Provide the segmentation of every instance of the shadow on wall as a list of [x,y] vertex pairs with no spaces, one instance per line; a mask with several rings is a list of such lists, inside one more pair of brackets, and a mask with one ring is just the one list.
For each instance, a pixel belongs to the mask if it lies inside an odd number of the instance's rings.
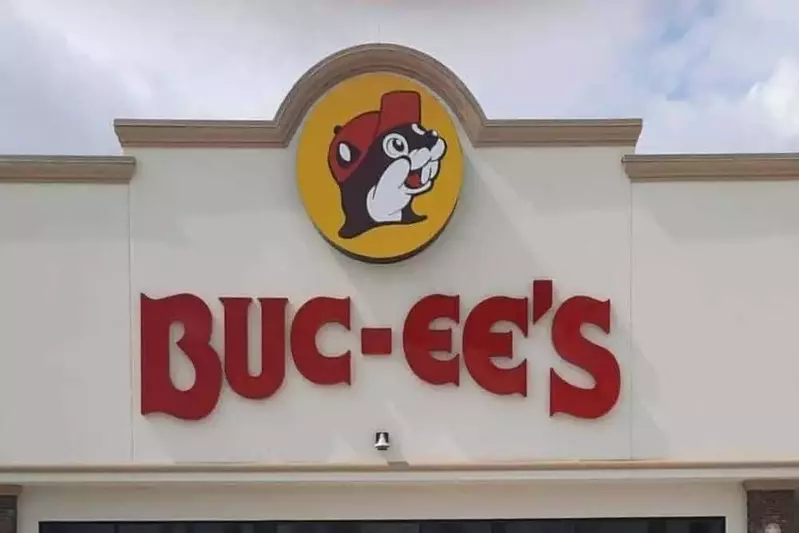
[[[271,237],[272,231],[284,230],[280,223],[292,224],[305,223],[306,217],[296,191],[295,166],[297,135],[290,146],[286,149],[185,149],[148,152],[138,158],[138,174],[131,183],[132,235],[136,242],[175,245],[190,245],[198,237],[187,232],[192,222],[201,220],[224,226],[229,221],[243,221],[267,212],[269,219],[263,220],[254,217],[253,222],[263,225],[262,231],[265,238]],[[236,233],[225,236],[235,245]],[[297,201],[287,202],[288,196]]]
[[[626,196],[627,184],[590,179],[590,165],[566,164],[555,173],[520,175],[518,168],[527,168],[521,154],[528,152],[502,149],[468,154],[461,202],[448,227],[437,243],[415,258],[389,267],[368,265],[348,259],[326,245],[306,217],[294,187],[294,152],[235,151],[236,160],[249,167],[275,168],[275,157],[284,157],[279,174],[257,178],[230,173],[229,159],[209,157],[201,162],[214,179],[196,180],[196,189],[186,190],[184,182],[152,180],[137,193],[139,203],[154,200],[155,209],[133,222],[138,241],[183,253],[186,246],[205,247],[209,244],[199,240],[192,225],[202,214],[204,224],[223,235],[226,223],[232,228],[248,224],[252,215],[267,212],[269,224],[258,230],[262,242],[241,243],[232,232],[217,244],[245,250],[225,267],[225,277],[243,277],[264,259],[260,244],[281,242],[281,251],[291,258],[284,267],[290,270],[296,261],[324,264],[329,273],[300,281],[284,290],[314,293],[334,278],[338,286],[347,286],[354,301],[354,322],[398,325],[398,312],[406,311],[420,295],[435,292],[464,292],[463,315],[481,298],[491,295],[525,296],[534,278],[562,279],[562,271],[550,252],[562,252],[568,257],[580,257],[579,250],[603,244],[569,239],[554,243],[545,236],[560,231],[563,221],[590,225],[594,215],[622,233],[610,236],[619,242],[618,252],[601,265],[620,300],[628,299],[626,266],[628,250]],[[485,435],[509,435],[494,445],[493,453],[522,458],[537,454],[568,458],[594,453],[598,457],[627,458],[630,454],[631,376],[648,372],[630,335],[628,309],[614,308],[612,339],[597,338],[622,359],[625,387],[620,406],[605,420],[575,424],[568,420],[546,421],[547,427],[573,434],[579,448],[556,449],[558,444],[527,444],[538,421],[545,421],[548,398],[547,371],[552,366],[579,384],[585,377],[556,358],[548,338],[549,319],[531,328],[528,340],[515,335],[515,350],[529,360],[531,392],[527,399],[492,397],[473,386],[462,368],[463,390],[435,389],[408,397],[407,386],[429,388],[413,379],[401,358],[391,360],[393,374],[380,376],[356,355],[353,365],[357,382],[361,371],[370,378],[359,382],[361,398],[385,398],[358,405],[350,426],[337,419],[312,418],[314,430],[333,436],[319,453],[334,456],[340,448],[360,450],[371,437],[358,430],[362,419],[382,421],[408,435],[431,435],[423,447],[415,441],[405,448],[412,457],[427,454],[466,459],[482,458]],[[33,212],[22,226],[0,225],[1,243],[10,245],[28,240],[67,245],[80,244],[127,247],[128,189],[117,186],[72,185],[47,187],[19,185],[24,200],[47,207],[48,217]],[[271,400],[268,423],[272,426],[302,423],[310,414],[282,397]],[[185,150],[177,157],[148,159],[145,165],[157,165],[165,175],[192,175],[194,150]],[[148,423],[173,458],[187,452],[183,437],[192,433],[192,428],[175,440],[174,424]],[[272,450],[289,450],[297,433],[269,436]],[[509,428],[507,419],[481,415],[506,408],[518,425]],[[34,353],[57,345],[61,338],[56,331],[40,340],[51,346],[31,348]],[[545,150],[540,167],[564,158],[558,150]],[[283,225],[295,226],[292,243],[279,241]],[[282,285],[274,275],[249,293]],[[558,300],[575,294],[568,285],[555,295]],[[352,397],[352,392],[325,389],[324,394]],[[651,388],[634,393],[652,399],[658,392]],[[76,272],[62,272],[64,283],[78,278]],[[257,444],[246,444],[245,455],[256,453]],[[588,262],[574,261],[576,273]],[[654,421],[646,431],[659,432]],[[262,408],[259,402],[252,402],[253,412]],[[395,452],[404,451],[401,439]],[[222,402],[231,401],[227,391]],[[598,446],[587,442],[599,438]]]
[[64,184],[4,183],[0,187],[0,245],[5,246],[23,245],[27,242],[61,244],[128,244],[128,189],[127,185]]
[[[474,171],[479,176],[484,176],[488,193],[494,195],[505,205],[513,201],[526,203],[518,206],[520,211],[578,216],[584,212],[618,212],[625,216],[629,206],[629,182],[625,176],[621,161],[626,149],[622,147],[617,149],[605,147],[540,147],[532,149],[504,148],[489,148],[471,149],[472,157],[479,168]],[[491,176],[512,176],[512,179],[490,179]],[[616,179],[607,179],[609,175]]]
[[[252,443],[252,427],[228,427],[230,416],[214,412],[203,431],[225,433],[228,442],[235,442],[228,460],[297,461],[296,444],[300,436],[316,439],[311,456],[332,462],[344,456],[381,460],[381,455],[371,455],[371,429],[386,429],[396,437],[389,458],[400,461],[513,460],[631,458],[632,375],[648,370],[638,367],[638,354],[629,329],[629,217],[629,184],[620,175],[587,181],[591,167],[570,166],[544,176],[520,176],[509,167],[494,168],[494,161],[504,160],[505,152],[487,162],[467,153],[462,198],[448,227],[435,244],[416,257],[389,267],[366,264],[347,258],[326,244],[306,218],[294,187],[273,207],[286,215],[285,222],[303,228],[292,234],[301,244],[286,243],[287,253],[302,253],[302,261],[326,266],[311,280],[297,281],[312,294],[329,283],[344,288],[353,301],[353,330],[361,324],[400,326],[403,315],[421,295],[432,293],[462,294],[461,321],[478,300],[492,295],[528,296],[533,278],[552,278],[556,285],[556,303],[582,289],[579,282],[557,283],[564,276],[552,254],[578,258],[600,244],[554,239],[562,209],[565,217],[580,216],[569,230],[596,236],[611,229],[612,253],[597,262],[598,278],[606,279],[620,305],[614,308],[612,337],[586,331],[586,335],[611,349],[621,361],[624,387],[619,405],[608,417],[594,422],[547,416],[549,367],[574,383],[590,387],[585,375],[558,359],[549,341],[550,316],[530,329],[529,339],[514,334],[515,354],[528,360],[530,392],[527,398],[493,396],[476,387],[461,364],[461,389],[427,386],[414,377],[401,357],[367,361],[353,353],[353,387],[310,387],[290,368],[284,388],[271,400],[244,403],[225,391],[219,411],[248,413],[248,420],[264,428],[290,428],[264,433],[260,442]],[[205,460],[216,455],[197,438],[198,426],[152,419],[144,421],[168,456],[182,460]],[[587,261],[572,261],[571,272],[580,273]],[[647,430],[666,443],[653,421]],[[331,417],[314,413],[312,407],[330,409]],[[574,204],[569,204],[571,187],[580,188]],[[214,205],[232,207],[233,195]],[[460,351],[457,329],[452,351]],[[400,333],[395,329],[395,348],[401,344]],[[341,345],[334,342],[328,352],[338,352]],[[603,287],[589,280],[582,286]],[[592,219],[603,228],[590,228]],[[161,237],[173,241],[167,230]],[[190,452],[185,443],[195,441]],[[610,296],[601,291],[594,297]]]
[[745,182],[701,182],[637,183],[632,186],[633,208],[633,221],[648,217],[670,237],[688,242],[708,240],[733,241],[755,237],[788,236],[799,234],[799,181],[749,181]]
[[[645,353],[636,354],[636,391],[635,443],[650,454],[668,451],[647,434],[649,422],[657,417],[673,436],[671,447],[680,456],[713,459],[792,456],[796,433],[787,429],[782,433],[778,422],[785,416],[762,391],[781,390],[785,406],[790,404],[794,387],[788,376],[796,375],[796,359],[783,356],[783,347],[791,344],[795,320],[796,271],[799,266],[799,181],[750,181],[746,182],[697,182],[637,183],[633,185],[632,239],[632,292],[636,341]],[[772,435],[769,439],[758,438],[761,431]],[[713,431],[705,430],[712,420]],[[651,390],[659,385],[663,393]]]
[[[567,417],[547,418],[549,367],[579,386],[589,387],[593,384],[582,372],[558,359],[549,339],[552,312],[530,329],[528,339],[514,333],[515,362],[524,356],[528,361],[530,393],[527,398],[493,396],[480,390],[463,393],[440,387],[435,393],[455,396],[448,419],[443,410],[431,420],[429,415],[438,409],[430,406],[435,394],[409,397],[403,393],[404,382],[367,382],[371,397],[387,399],[370,405],[371,418],[388,420],[388,427],[401,428],[404,435],[429,435],[422,448],[415,442],[405,447],[400,439],[386,455],[389,460],[402,461],[422,455],[440,455],[441,460],[492,460],[485,456],[485,441],[496,435],[502,436],[492,450],[498,457],[531,460],[540,452],[545,459],[636,458],[632,445],[632,408],[639,394],[645,394],[648,401],[657,401],[657,386],[644,391],[633,391],[633,375],[651,374],[651,368],[641,357],[631,334],[627,309],[613,308],[613,333],[610,340],[589,327],[586,336],[609,348],[621,360],[623,389],[616,409],[600,421],[576,421]],[[616,212],[626,219],[629,203],[608,191],[607,183],[598,179],[594,186],[585,186],[586,169],[570,165],[556,177],[520,176],[510,170],[524,165],[495,166],[480,161],[473,152],[465,159],[465,176],[461,200],[450,224],[437,243],[418,256],[388,268],[364,264],[329,250],[359,295],[356,309],[378,310],[386,301],[403,301],[407,287],[391,282],[404,274],[424,273],[414,294],[425,291],[458,294],[458,287],[479,287],[480,296],[462,300],[461,323],[478,298],[497,295],[528,296],[533,278],[547,278],[555,280],[554,309],[574,292],[558,290],[559,271],[548,266],[546,254],[538,250],[525,213],[541,211],[580,210]],[[531,438],[530,429],[535,426],[534,439],[554,437],[560,429],[567,431],[580,425],[576,435],[594,443],[576,448],[568,446],[539,448],[522,444]],[[646,427],[637,429],[648,433],[648,442],[657,444],[657,454],[666,455],[669,444],[655,422],[639,412],[636,421]],[[511,413],[529,410],[528,424],[515,426],[504,417],[486,418],[478,416],[488,406]],[[333,425],[325,429],[357,448],[352,430]],[[462,363],[462,384],[472,382]],[[563,247],[583,247],[581,242],[563,242]],[[461,353],[456,328],[454,352]],[[613,436],[603,445],[601,435]],[[508,161],[505,153],[494,161]],[[569,190],[581,190],[579,195],[570,195]],[[565,157],[555,149],[552,157]],[[513,366],[502,361],[499,366]]]

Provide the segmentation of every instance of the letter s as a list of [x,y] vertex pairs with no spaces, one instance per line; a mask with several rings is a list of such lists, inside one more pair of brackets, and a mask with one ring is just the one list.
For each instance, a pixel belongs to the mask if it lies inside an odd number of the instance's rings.
[[582,324],[591,324],[599,327],[606,333],[610,333],[611,305],[609,300],[601,301],[585,296],[575,296],[565,301],[556,312],[552,325],[552,342],[557,353],[566,361],[581,368],[590,374],[596,382],[592,389],[586,389],[574,386],[565,381],[551,368],[550,373],[550,415],[565,413],[584,419],[596,419],[608,413],[617,402],[621,387],[620,368],[614,355],[607,349],[591,342],[581,335]]

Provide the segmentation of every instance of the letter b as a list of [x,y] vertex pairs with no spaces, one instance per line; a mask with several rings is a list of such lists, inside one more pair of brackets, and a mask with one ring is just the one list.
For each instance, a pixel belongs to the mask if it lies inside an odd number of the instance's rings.
[[[218,354],[209,344],[213,328],[213,318],[210,310],[202,299],[190,294],[179,294],[160,299],[152,299],[143,294],[140,299],[141,313],[141,411],[143,415],[161,412],[183,420],[199,420],[210,414],[217,404],[221,391],[223,379],[222,366]],[[176,388],[170,376],[170,328],[173,323],[182,323],[185,331],[177,344],[193,365],[196,379],[190,389],[183,391]]]

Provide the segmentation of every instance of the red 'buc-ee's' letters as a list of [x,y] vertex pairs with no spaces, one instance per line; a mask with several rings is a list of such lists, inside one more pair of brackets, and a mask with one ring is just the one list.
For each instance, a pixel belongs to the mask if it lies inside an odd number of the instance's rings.
[[495,323],[505,321],[513,323],[526,338],[528,331],[528,299],[503,297],[496,296],[485,299],[476,305],[466,319],[463,331],[463,348],[466,367],[477,384],[487,391],[499,395],[517,394],[527,397],[527,361],[525,360],[512,368],[502,368],[495,365],[493,361],[494,357],[513,358],[513,333],[509,331],[497,332],[490,330]]
[[255,377],[250,373],[248,360],[249,348],[248,321],[251,298],[231,297],[222,297],[221,301],[224,309],[224,364],[225,376],[230,386],[237,394],[249,399],[266,399],[275,394],[284,381],[286,372],[286,309],[289,300],[285,298],[259,298],[261,313],[261,373]]
[[403,346],[407,363],[415,375],[420,379],[430,384],[437,385],[450,384],[459,385],[460,357],[456,354],[446,360],[434,358],[432,352],[452,353],[452,329],[431,329],[430,324],[437,319],[446,318],[458,324],[460,315],[460,301],[458,296],[450,296],[437,294],[424,297],[417,302],[407,314],[403,330]]
[[[218,355],[210,345],[213,328],[213,316],[205,302],[196,295],[181,294],[158,299],[153,299],[141,295],[141,404],[142,414],[163,413],[187,420],[199,420],[211,413],[219,399],[223,382],[222,366]],[[195,370],[195,381],[189,390],[181,391],[175,387],[170,377],[170,329],[173,323],[182,323],[184,331],[177,345],[190,360]]]
[[320,352],[316,342],[317,333],[327,324],[338,324],[350,331],[350,298],[315,297],[304,304],[296,313],[291,329],[291,349],[295,364],[302,375],[311,382],[320,385],[351,384],[351,355],[349,351],[335,356],[326,356]]
[[594,419],[605,415],[617,402],[621,387],[620,370],[617,360],[609,350],[593,343],[582,336],[581,329],[583,324],[596,325],[606,333],[610,333],[611,301],[600,301],[586,296],[575,296],[565,301],[558,309],[552,322],[552,342],[559,356],[568,362],[583,369],[591,375],[596,382],[593,389],[585,389],[573,386],[558,376],[554,370],[550,369],[550,414],[563,413],[586,419]]
[[[304,378],[317,385],[352,384],[351,351],[335,355],[322,354],[317,343],[317,335],[326,325],[337,325],[351,331],[351,302],[349,298],[316,297],[305,302],[290,321],[287,316],[288,300],[284,298],[259,298],[261,347],[261,371],[254,376],[249,369],[249,314],[253,299],[248,297],[222,297],[224,337],[224,353],[220,354],[210,345],[213,329],[213,313],[202,299],[189,293],[154,299],[141,294],[141,414],[162,413],[186,420],[198,420],[210,415],[219,400],[224,379],[240,397],[255,400],[268,399],[279,390],[286,377],[287,341],[295,367]],[[581,332],[582,325],[594,325],[609,335],[611,326],[611,303],[584,296],[573,296],[557,307],[552,320],[551,338],[555,350],[562,359],[588,373],[596,383],[588,389],[571,385],[550,368],[550,415],[561,413],[584,419],[598,418],[608,413],[618,401],[621,385],[620,369],[613,352],[586,339]],[[513,359],[513,329],[527,337],[531,324],[537,323],[552,306],[552,286],[549,280],[536,280],[534,287],[531,313],[530,298],[490,297],[479,302],[466,317],[462,330],[463,363],[474,381],[486,391],[498,395],[528,395],[528,363],[526,359],[511,367],[498,367],[493,358]],[[460,322],[460,296],[433,294],[420,299],[408,312],[402,328],[402,346],[409,369],[421,380],[432,385],[460,385],[460,356],[453,353],[453,328],[431,328],[433,321],[445,319],[457,326]],[[184,332],[176,344],[194,367],[195,381],[188,390],[180,390],[173,384],[170,373],[170,327],[181,323]],[[510,323],[512,330],[492,331],[496,323]],[[435,352],[448,354],[447,358],[433,357]]]

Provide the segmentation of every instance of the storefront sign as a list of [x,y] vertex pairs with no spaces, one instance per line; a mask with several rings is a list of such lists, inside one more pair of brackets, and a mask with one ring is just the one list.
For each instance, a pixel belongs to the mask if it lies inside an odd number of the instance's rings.
[[425,87],[407,78],[387,73],[370,73],[346,80],[327,93],[307,115],[297,149],[297,179],[299,193],[309,217],[322,235],[332,246],[349,256],[366,262],[389,263],[404,260],[422,251],[441,234],[453,214],[460,192],[463,168],[463,158],[456,129],[446,109]]
[[[373,263],[392,263],[414,256],[433,242],[449,223],[459,198],[463,174],[463,155],[449,111],[423,86],[409,78],[387,73],[369,73],[346,79],[328,91],[305,116],[297,147],[296,174],[299,194],[310,220],[331,245],[350,257]],[[317,344],[317,333],[327,325],[351,330],[352,301],[345,297],[319,296],[296,304],[296,312],[289,317],[287,297],[221,297],[223,338],[217,347],[211,345],[215,319],[207,302],[195,295],[183,294],[154,298],[141,295],[141,413],[164,413],[187,421],[206,418],[217,405],[225,381],[239,396],[257,401],[272,397],[284,383],[289,357],[305,380],[320,386],[351,385],[354,358],[351,352],[324,355]],[[550,336],[554,350],[567,362],[585,371],[595,382],[589,390],[572,385],[550,368],[548,411],[590,420],[605,415],[616,405],[620,391],[620,368],[612,351],[585,338],[580,328],[589,323],[610,334],[611,303],[586,296],[572,296],[554,309],[551,280],[534,281],[531,295],[518,297],[492,296],[467,309],[458,295],[434,294],[420,298],[406,313],[403,323],[387,327],[363,327],[358,331],[362,356],[388,356],[399,352],[421,384],[432,386],[459,386],[463,367],[477,385],[495,395],[528,396],[528,358],[514,358],[513,334],[525,337],[547,312],[553,311]],[[185,331],[177,344],[194,367],[195,381],[188,390],[178,390],[170,376],[170,327],[181,322]],[[261,371],[253,376],[248,367],[249,331],[248,316],[254,306],[260,311]],[[458,327],[461,353],[452,353],[456,328],[433,328],[433,322],[442,319]],[[500,322],[511,324],[503,331],[493,331]]]
[[[257,401],[272,397],[280,388],[286,376],[287,351],[300,374],[308,381],[319,386],[351,385],[354,358],[350,350],[339,354],[323,354],[316,342],[318,332],[329,325],[351,331],[352,302],[350,298],[319,296],[302,303],[292,317],[287,316],[288,298],[275,297],[221,297],[223,337],[219,351],[211,345],[215,319],[207,303],[197,295],[179,294],[157,299],[141,294],[141,406],[143,414],[164,413],[184,420],[198,420],[210,415],[219,400],[224,380],[239,396]],[[585,338],[580,328],[592,324],[608,335],[611,330],[611,303],[586,296],[572,296],[553,309],[553,288],[550,280],[536,280],[528,297],[495,296],[486,298],[467,311],[457,295],[434,294],[423,297],[407,312],[396,342],[391,327],[361,327],[360,332],[360,352],[365,356],[389,356],[398,350],[413,374],[424,384],[435,386],[459,386],[462,365],[480,387],[496,395],[528,396],[528,360],[522,360],[512,367],[495,365],[495,359],[513,359],[513,334],[527,336],[546,313],[553,311],[550,334],[553,347],[561,358],[589,374],[596,384],[588,390],[571,384],[549,369],[549,414],[562,413],[585,419],[600,418],[615,406],[620,392],[620,368],[612,351]],[[176,388],[170,376],[170,327],[180,322],[185,330],[177,344],[194,367],[195,382],[187,391]],[[248,368],[248,316],[253,306],[260,309],[261,372],[254,376]],[[452,354],[454,328],[432,328],[432,322],[441,318],[460,326],[462,354]],[[502,332],[493,329],[498,322],[513,324]],[[450,357],[433,356],[434,352],[450,353]]]

